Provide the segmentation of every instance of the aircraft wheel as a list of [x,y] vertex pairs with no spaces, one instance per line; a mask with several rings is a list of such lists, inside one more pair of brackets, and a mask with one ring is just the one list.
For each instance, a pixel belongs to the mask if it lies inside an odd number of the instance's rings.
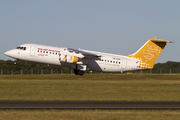
[[74,70],[74,74],[76,75],[80,75],[78,73],[80,72],[78,70]]
[[78,73],[80,76],[84,75],[84,71],[80,71],[79,69]]
[[80,76],[84,75],[84,71],[74,69],[74,74],[76,75],[80,75]]

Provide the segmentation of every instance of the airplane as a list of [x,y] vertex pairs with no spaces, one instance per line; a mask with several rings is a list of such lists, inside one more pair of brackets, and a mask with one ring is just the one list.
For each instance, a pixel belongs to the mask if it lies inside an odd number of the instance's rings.
[[154,66],[154,64],[157,59],[166,45],[167,43],[171,43],[171,41],[168,41],[160,39],[154,38],[150,38],[141,48],[134,53],[126,56],[122,55],[112,54],[87,50],[81,49],[75,49],[63,47],[55,47],[42,45],[34,44],[23,44],[19,46],[15,49],[10,50],[4,53],[6,55],[16,60],[20,60],[33,62],[49,64],[56,65],[60,65],[64,67],[69,67],[73,69],[74,69],[74,71],[75,75],[79,75],[81,76],[85,73],[83,72],[88,70],[90,71],[111,72],[118,72],[129,71],[147,69],[152,69]]

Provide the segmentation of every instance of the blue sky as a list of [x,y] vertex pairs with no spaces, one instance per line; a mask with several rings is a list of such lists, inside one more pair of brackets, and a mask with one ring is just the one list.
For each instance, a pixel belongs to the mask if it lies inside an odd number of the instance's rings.
[[168,44],[156,62],[176,61],[180,62],[180,57],[177,53],[180,49],[179,47],[180,43],[180,17],[179,13],[180,9],[180,0],[106,0],[0,0],[0,59],[5,60],[11,59],[3,54],[6,51],[12,49],[21,44],[28,43],[32,43],[62,47],[69,47],[77,49],[79,48],[110,53],[124,55],[128,55],[135,52],[139,48],[150,38],[154,37],[175,42],[172,44]]

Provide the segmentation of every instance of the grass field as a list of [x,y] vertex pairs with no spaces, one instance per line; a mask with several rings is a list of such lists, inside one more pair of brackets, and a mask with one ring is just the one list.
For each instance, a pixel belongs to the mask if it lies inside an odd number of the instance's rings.
[[15,111],[11,110],[9,111],[0,111],[1,114],[0,117],[1,120],[43,120],[179,120],[180,116],[180,112],[178,111],[100,111],[102,110],[86,111],[57,111],[53,110],[47,111]]
[[103,75],[87,75],[83,76],[67,75],[6,75],[0,75],[0,100],[3,101],[180,101],[180,75],[130,75],[108,74]]
[[[139,74],[131,75],[109,74],[105,74],[101,75],[86,75],[82,76],[68,75],[0,75],[0,100],[3,101],[67,101],[88,101],[92,100],[97,101],[156,101],[180,101],[180,75],[137,75]],[[119,110],[114,111],[100,110],[87,110],[83,111],[71,110],[73,111],[67,110],[62,111],[60,110],[41,110],[30,111],[10,110],[0,111],[0,119],[12,120],[42,120],[46,119],[51,120],[97,120],[143,120],[179,120],[180,116],[180,111],[135,111],[125,110],[127,111]]]

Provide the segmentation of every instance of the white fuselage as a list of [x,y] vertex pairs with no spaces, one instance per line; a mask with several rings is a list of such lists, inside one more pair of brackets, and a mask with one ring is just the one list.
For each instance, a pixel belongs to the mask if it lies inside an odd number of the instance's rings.
[[[32,44],[24,44],[19,46],[23,48],[18,49],[14,49],[6,52],[5,54],[8,56],[12,57],[12,58],[21,60],[34,62],[43,63],[47,64],[60,65],[64,67],[70,67],[74,69],[77,69],[85,71],[88,70],[98,71],[107,72],[119,72],[132,70],[136,70],[136,68],[138,68],[140,60],[132,58],[126,56],[111,54],[99,52],[84,50],[83,51],[90,53],[96,54],[100,56],[100,57],[97,58],[93,57],[89,57],[85,56],[79,52],[71,51],[68,50],[68,48],[62,47],[55,47],[42,45]],[[61,61],[60,56],[61,55],[75,56],[79,58],[79,60],[78,61],[74,63],[70,63]]]

